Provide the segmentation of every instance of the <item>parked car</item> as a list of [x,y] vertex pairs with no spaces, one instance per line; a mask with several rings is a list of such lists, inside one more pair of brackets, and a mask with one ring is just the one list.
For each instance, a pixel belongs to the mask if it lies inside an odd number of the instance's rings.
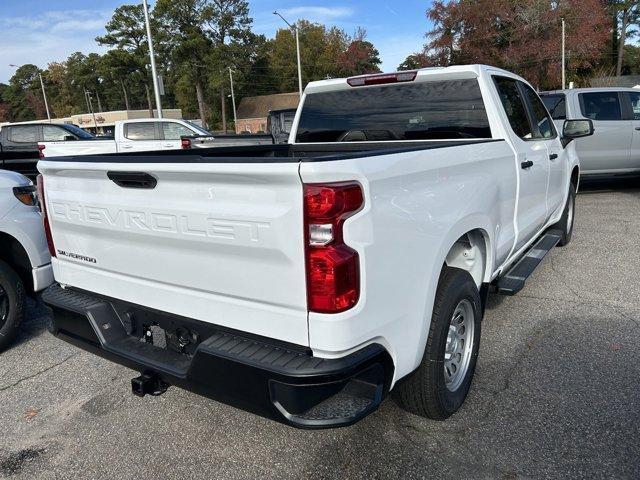
[[49,286],[53,280],[53,274],[50,257],[41,216],[37,203],[36,188],[29,179],[17,173],[0,170],[0,352],[8,347],[18,332],[22,319],[26,295],[31,295]]
[[320,428],[353,424],[377,408],[391,388],[407,410],[434,419],[445,419],[460,408],[470,388],[478,355],[482,318],[489,289],[510,295],[517,293],[548,251],[571,240],[580,165],[571,138],[592,134],[591,120],[567,121],[561,136],[533,87],[516,75],[488,66],[460,66],[311,82],[307,86],[292,128],[294,144],[227,148],[140,155],[112,155],[42,160],[44,220],[50,226],[56,284],[42,296],[53,311],[52,332],[64,340],[142,372],[131,384],[135,395],[162,394],[170,383],[297,427]]
[[586,176],[632,174],[640,174],[640,90],[629,88],[581,88],[541,93],[541,98],[549,110],[557,125],[561,125],[565,119],[592,119],[595,131],[593,136],[576,141],[576,148],[581,161],[581,175]]
[[95,137],[89,133],[74,125],[68,124],[54,124],[46,122],[36,123],[8,124],[0,127],[0,169],[18,172],[32,179],[38,174],[36,164],[39,159],[38,142],[49,141],[64,142],[80,140],[91,140]]
[[90,141],[62,142],[55,141],[49,142],[38,142],[42,158],[65,156],[85,155],[162,150],[182,149],[181,137],[195,135],[212,135],[199,126],[183,120],[167,119],[136,119],[132,120],[115,121],[115,137]]
[[296,111],[295,109],[285,109],[281,110],[273,110],[269,112],[267,120],[267,126],[268,134],[254,134],[246,133],[230,135],[206,135],[184,136],[182,139],[182,148],[187,149],[196,148],[200,149],[204,148],[237,146],[254,145],[285,144],[288,142],[292,124]]

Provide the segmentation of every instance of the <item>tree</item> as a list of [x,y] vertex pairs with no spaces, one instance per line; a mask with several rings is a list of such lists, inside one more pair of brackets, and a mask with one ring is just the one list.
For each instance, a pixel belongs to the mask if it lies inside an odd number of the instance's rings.
[[427,67],[431,65],[432,61],[427,54],[423,53],[415,53],[409,55],[398,67],[398,71],[407,70],[412,70]]
[[357,29],[353,39],[345,51],[338,56],[337,62],[343,76],[349,76],[374,73],[379,73],[381,63],[378,50],[374,47],[372,43],[366,40],[366,31],[361,27]]
[[637,30],[629,30],[630,25],[636,25],[640,17],[640,8],[638,0],[610,0],[609,7],[613,13],[614,23],[614,41],[617,41],[617,49],[616,76],[620,76],[622,73],[625,51],[625,43],[627,39],[636,35]]
[[[153,104],[150,86],[151,75],[147,66],[149,62],[149,53],[146,32],[146,27],[143,8],[141,4],[134,5],[123,5],[118,7],[105,27],[107,34],[95,38],[99,44],[114,47],[110,57],[106,58],[107,64],[114,66],[118,59],[124,61],[123,68],[118,68],[112,73],[122,75],[118,78],[112,76],[113,81],[119,83],[125,98],[125,104],[128,104],[128,97],[127,84],[143,83],[150,117],[153,117]],[[157,21],[152,17],[151,24],[155,41],[161,41]]]
[[600,60],[605,49],[609,33],[609,20],[602,0],[566,0],[554,2],[543,0],[456,0],[452,1],[436,0],[426,14],[435,26],[428,34],[429,41],[423,52],[433,58],[435,65],[447,65],[461,63],[487,63],[516,72],[542,88],[556,88],[559,84],[561,73],[561,18],[565,18],[569,56],[569,69],[582,70],[593,68]]

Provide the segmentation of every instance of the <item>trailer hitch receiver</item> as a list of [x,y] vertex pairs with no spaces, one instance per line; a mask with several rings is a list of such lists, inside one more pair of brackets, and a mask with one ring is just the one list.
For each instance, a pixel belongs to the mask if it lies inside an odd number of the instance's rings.
[[132,379],[131,383],[132,385],[132,393],[139,397],[143,397],[146,395],[158,396],[166,392],[169,386],[169,384],[160,379],[157,375],[149,372],[144,372],[139,377]]

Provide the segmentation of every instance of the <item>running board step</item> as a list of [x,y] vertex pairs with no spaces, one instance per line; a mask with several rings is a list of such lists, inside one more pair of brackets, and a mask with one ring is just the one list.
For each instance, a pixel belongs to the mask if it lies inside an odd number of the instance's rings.
[[541,237],[524,255],[507,273],[498,279],[496,285],[498,294],[507,295],[514,295],[523,289],[527,279],[535,270],[549,251],[557,245],[561,238],[562,232],[558,230],[550,230]]

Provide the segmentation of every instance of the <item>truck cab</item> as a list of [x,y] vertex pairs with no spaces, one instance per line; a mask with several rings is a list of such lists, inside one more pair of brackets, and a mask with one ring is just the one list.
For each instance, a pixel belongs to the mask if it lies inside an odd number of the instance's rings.
[[593,136],[577,140],[576,147],[582,166],[581,174],[585,176],[640,175],[640,90],[633,88],[609,87],[605,88],[580,88],[547,92],[541,93],[541,97],[559,127],[566,119],[590,119],[593,123],[595,132]]
[[14,171],[34,179],[38,172],[36,166],[39,156],[38,143],[46,141],[64,142],[94,139],[93,135],[71,124],[57,124],[45,122],[38,123],[6,124],[0,127],[0,169]]

